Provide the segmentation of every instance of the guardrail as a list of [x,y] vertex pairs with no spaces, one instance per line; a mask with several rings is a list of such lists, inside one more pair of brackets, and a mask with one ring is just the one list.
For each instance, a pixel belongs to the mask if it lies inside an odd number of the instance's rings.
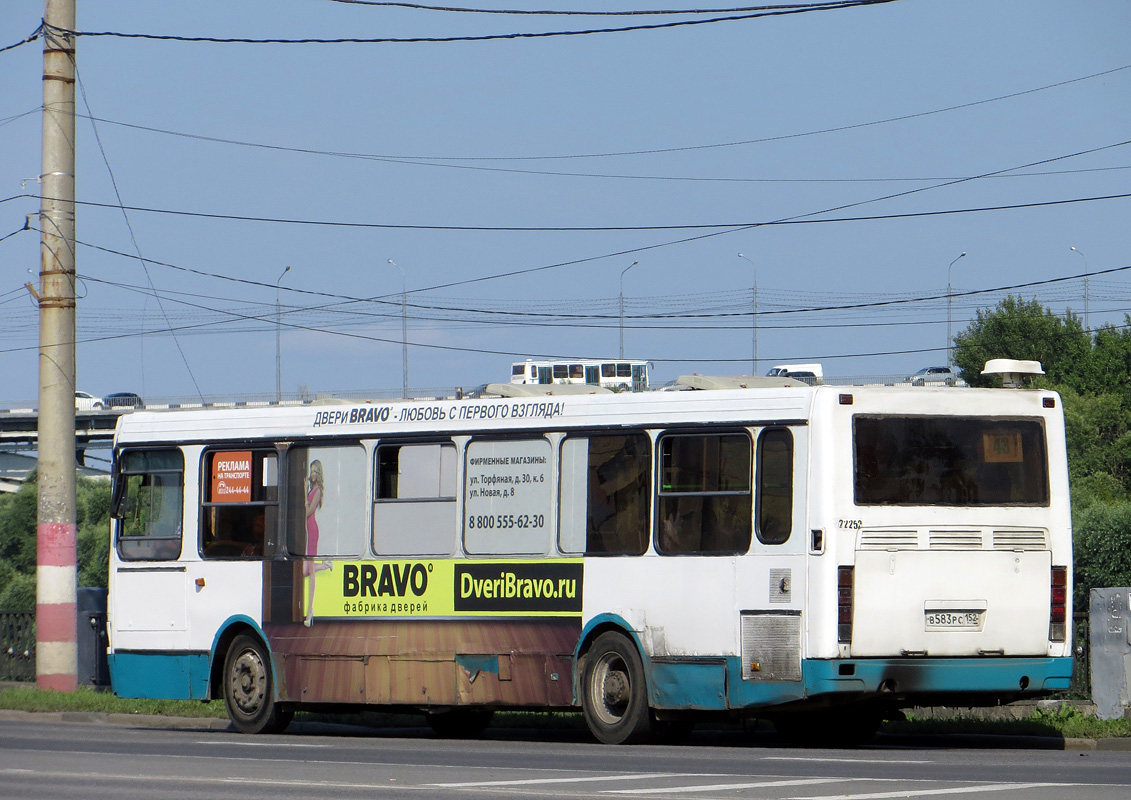
[[35,613],[0,611],[0,681],[34,681],[36,676],[35,649],[36,636]]

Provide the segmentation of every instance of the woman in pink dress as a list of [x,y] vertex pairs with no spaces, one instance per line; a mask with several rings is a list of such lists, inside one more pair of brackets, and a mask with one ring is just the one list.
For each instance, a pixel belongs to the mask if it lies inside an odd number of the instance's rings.
[[[308,479],[308,488],[305,505],[306,539],[306,555],[313,556],[318,554],[319,531],[316,513],[322,506],[324,487],[323,467],[320,460],[315,459],[309,464]],[[313,604],[315,588],[315,575],[317,571],[332,569],[332,561],[317,562],[308,559],[303,562],[303,574],[309,578],[307,593],[306,614],[304,625],[311,626],[313,619]]]

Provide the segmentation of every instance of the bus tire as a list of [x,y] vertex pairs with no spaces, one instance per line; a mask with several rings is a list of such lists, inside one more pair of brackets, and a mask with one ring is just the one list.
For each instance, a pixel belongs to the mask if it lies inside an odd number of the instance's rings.
[[293,710],[282,708],[275,700],[271,664],[266,648],[257,637],[247,634],[241,634],[234,639],[226,655],[223,676],[223,692],[228,715],[233,726],[241,733],[278,733],[285,729],[293,717]]
[[586,722],[594,737],[605,744],[621,744],[634,743],[647,740],[652,733],[653,717],[647,701],[646,681],[640,656],[632,642],[620,633],[606,631],[597,638],[585,657],[582,678],[582,706]]
[[429,725],[435,734],[441,738],[462,739],[473,738],[479,735],[489,725],[494,713],[492,709],[474,708],[466,708],[426,714],[426,718]]

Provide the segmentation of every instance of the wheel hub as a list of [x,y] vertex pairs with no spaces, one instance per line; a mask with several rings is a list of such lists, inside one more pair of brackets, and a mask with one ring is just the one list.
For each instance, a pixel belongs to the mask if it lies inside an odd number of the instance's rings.
[[233,701],[242,712],[253,715],[261,706],[264,700],[267,675],[264,664],[255,653],[249,651],[241,654],[234,663],[230,680]]
[[627,704],[629,695],[629,685],[624,673],[616,671],[610,671],[606,677],[603,688],[604,700],[607,707],[612,708],[622,708]]

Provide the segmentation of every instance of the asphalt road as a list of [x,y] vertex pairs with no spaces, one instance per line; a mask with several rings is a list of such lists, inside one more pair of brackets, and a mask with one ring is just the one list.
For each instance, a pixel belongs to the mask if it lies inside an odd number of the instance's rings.
[[852,750],[808,750],[783,747],[767,736],[695,734],[684,746],[613,747],[589,743],[582,732],[490,731],[479,741],[437,740],[423,729],[367,732],[328,726],[299,726],[297,733],[275,736],[245,736],[207,727],[168,729],[102,722],[71,722],[26,715],[0,719],[0,798],[118,800],[339,798],[526,798],[686,798],[845,800],[933,797],[1005,800],[1125,800],[1131,796],[1131,751],[1034,749],[1027,747],[959,747],[895,741]]

